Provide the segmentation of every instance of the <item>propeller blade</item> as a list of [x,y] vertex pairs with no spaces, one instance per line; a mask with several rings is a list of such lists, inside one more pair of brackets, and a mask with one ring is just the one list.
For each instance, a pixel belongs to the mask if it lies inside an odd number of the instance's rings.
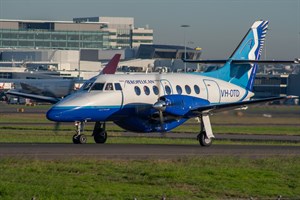
[[[166,108],[166,103],[163,101],[159,99],[158,100],[157,102],[153,104],[153,108],[157,110],[159,113],[159,118],[161,129],[161,131],[162,131],[164,130],[164,121],[163,112]],[[156,86],[158,89],[158,97],[160,98],[163,94],[163,89],[160,81],[161,79],[161,73],[160,73],[156,75]],[[164,132],[162,132],[161,133],[162,138],[163,137],[165,137],[165,136]]]
[[163,112],[161,111],[159,111],[159,115],[161,126],[164,122],[163,115]]
[[153,104],[153,108],[157,110],[159,113],[159,117],[161,128],[162,131],[164,127],[163,124],[164,126],[164,122],[163,111],[165,110],[166,106],[165,102],[161,100],[158,100],[157,102]]

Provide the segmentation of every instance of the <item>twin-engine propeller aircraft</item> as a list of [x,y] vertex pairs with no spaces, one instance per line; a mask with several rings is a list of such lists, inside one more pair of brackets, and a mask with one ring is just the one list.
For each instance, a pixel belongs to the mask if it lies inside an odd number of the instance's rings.
[[83,133],[84,124],[87,122],[95,122],[93,136],[96,143],[105,143],[107,139],[107,133],[105,129],[105,122],[111,121],[123,128],[130,131],[141,132],[164,132],[169,131],[182,124],[186,121],[191,118],[199,117],[201,121],[200,132],[197,138],[202,146],[210,146],[214,137],[209,117],[211,113],[229,109],[242,109],[251,104],[273,101],[292,97],[276,97],[254,100],[249,100],[253,95],[252,90],[256,72],[259,63],[278,62],[292,63],[292,61],[259,61],[264,43],[268,25],[268,21],[256,21],[247,33],[242,41],[233,53],[228,60],[203,60],[195,62],[208,63],[225,63],[223,67],[216,71],[205,73],[161,74],[129,74],[117,75],[112,73],[106,74],[107,73],[100,74],[86,82],[81,89],[56,103],[47,113],[47,119],[57,122],[75,122],[76,128],[76,133],[73,137],[73,143],[86,143],[86,137]]

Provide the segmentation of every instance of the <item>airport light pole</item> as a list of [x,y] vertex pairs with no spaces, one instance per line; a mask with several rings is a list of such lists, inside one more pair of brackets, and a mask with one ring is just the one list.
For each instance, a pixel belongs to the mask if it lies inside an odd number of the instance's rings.
[[[184,28],[184,58],[186,61],[186,30],[185,29],[191,26],[189,25],[181,25],[182,28]],[[184,62],[184,72],[187,72],[186,62]]]

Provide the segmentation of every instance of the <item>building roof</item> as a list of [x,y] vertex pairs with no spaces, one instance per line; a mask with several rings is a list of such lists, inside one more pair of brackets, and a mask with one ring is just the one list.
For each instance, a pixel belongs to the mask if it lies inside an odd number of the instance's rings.
[[163,49],[178,50],[184,50],[186,48],[188,50],[194,50],[193,48],[177,45],[171,45],[155,44],[142,44],[141,43],[140,48],[146,47],[151,48],[151,47],[155,49]]
[[[47,20],[32,20],[10,19],[0,19],[0,22],[16,22],[33,23],[67,23],[76,24],[76,22],[72,21],[63,21]],[[82,22],[80,23],[89,24],[104,24],[102,23],[108,24],[108,22]]]

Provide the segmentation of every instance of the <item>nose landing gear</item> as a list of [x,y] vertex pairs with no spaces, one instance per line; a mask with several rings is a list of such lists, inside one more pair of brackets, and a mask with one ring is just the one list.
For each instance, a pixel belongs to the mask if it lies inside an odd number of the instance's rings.
[[[96,121],[94,128],[92,136],[93,136],[96,143],[105,143],[107,139],[107,133],[105,129],[105,123],[97,122]],[[74,134],[72,139],[74,144],[85,144],[87,141],[87,137],[83,134],[82,133],[84,130],[85,122],[76,121],[75,123],[76,129],[76,134]]]
[[76,129],[76,133],[77,134],[73,135],[73,143],[76,144],[85,144],[87,141],[87,139],[85,135],[80,133],[83,132],[85,123],[83,122],[77,122],[79,121],[75,122]]

